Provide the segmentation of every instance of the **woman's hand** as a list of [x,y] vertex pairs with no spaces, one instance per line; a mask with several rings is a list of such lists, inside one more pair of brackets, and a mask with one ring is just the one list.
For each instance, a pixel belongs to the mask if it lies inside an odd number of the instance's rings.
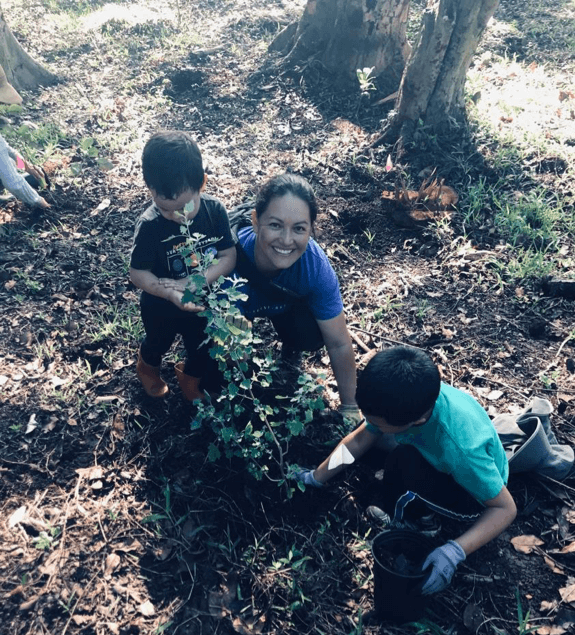
[[342,415],[343,419],[351,425],[356,426],[363,421],[364,418],[357,404],[341,404],[339,408],[338,407],[338,412]]

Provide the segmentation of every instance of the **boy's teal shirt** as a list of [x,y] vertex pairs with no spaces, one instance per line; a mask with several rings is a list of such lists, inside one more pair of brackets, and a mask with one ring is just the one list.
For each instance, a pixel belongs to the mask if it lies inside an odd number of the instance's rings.
[[[474,398],[458,389],[442,384],[441,389],[430,419],[424,424],[394,435],[397,442],[412,445],[418,449],[425,459],[439,471],[449,474],[477,500],[481,503],[496,497],[507,483],[509,470],[507,458],[496,431],[487,413]],[[367,429],[372,433],[381,434],[379,430],[370,423],[366,423]]]

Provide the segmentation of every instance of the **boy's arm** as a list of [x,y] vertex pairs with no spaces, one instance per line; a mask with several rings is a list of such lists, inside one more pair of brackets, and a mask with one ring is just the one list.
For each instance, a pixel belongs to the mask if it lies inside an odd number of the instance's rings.
[[497,496],[485,502],[486,509],[472,527],[459,537],[432,551],[424,562],[422,568],[425,572],[431,565],[430,574],[422,588],[422,594],[426,595],[440,591],[448,586],[459,563],[472,553],[500,534],[514,519],[517,511],[514,501],[505,485]]
[[203,307],[195,305],[191,303],[182,304],[183,291],[175,288],[171,288],[161,284],[160,279],[149,270],[145,270],[130,268],[130,279],[135,286],[150,294],[167,300],[173,303],[181,310],[193,312],[199,312],[203,310]]
[[359,458],[376,443],[377,436],[367,430],[365,423],[361,423],[354,431],[349,434],[341,441],[333,452],[317,467],[313,473],[314,478],[320,483],[323,484],[338,474],[345,468],[345,463],[329,470],[329,462],[333,453],[343,444],[351,454],[356,461]]
[[517,513],[517,509],[514,500],[505,485],[497,496],[485,502],[486,508],[476,522],[465,532],[455,540],[463,549],[467,556],[486,544],[501,533],[506,527],[510,525],[515,518]]

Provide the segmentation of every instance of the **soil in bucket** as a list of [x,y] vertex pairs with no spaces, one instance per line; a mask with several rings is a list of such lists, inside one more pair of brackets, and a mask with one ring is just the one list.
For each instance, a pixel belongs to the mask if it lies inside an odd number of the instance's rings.
[[372,544],[372,552],[374,559],[374,601],[377,618],[382,621],[386,620],[402,623],[418,620],[424,613],[429,597],[421,595],[421,588],[430,571],[422,572],[421,567],[426,557],[436,547],[430,538],[408,530],[387,530],[376,536]]

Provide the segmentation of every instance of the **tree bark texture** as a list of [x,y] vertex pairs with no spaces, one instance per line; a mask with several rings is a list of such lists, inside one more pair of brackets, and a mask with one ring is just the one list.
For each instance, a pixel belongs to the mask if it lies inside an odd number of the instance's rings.
[[56,75],[35,61],[19,44],[5,20],[3,12],[0,5],[0,64],[4,69],[8,80],[17,90],[26,89],[34,89],[41,85],[50,85],[57,81]]
[[357,69],[374,68],[373,75],[377,76],[384,72],[398,84],[411,49],[406,37],[406,25],[410,0],[308,0],[304,13],[295,30],[292,24],[281,32],[270,46],[270,50],[280,50],[287,54],[285,63],[289,64],[314,59],[320,60],[329,72],[344,78],[355,78]]
[[397,118],[399,122],[422,119],[429,125],[438,126],[450,118],[460,120],[465,114],[464,86],[469,65],[483,33],[500,0],[429,0],[424,15],[419,40],[410,57],[401,82],[397,105]]

